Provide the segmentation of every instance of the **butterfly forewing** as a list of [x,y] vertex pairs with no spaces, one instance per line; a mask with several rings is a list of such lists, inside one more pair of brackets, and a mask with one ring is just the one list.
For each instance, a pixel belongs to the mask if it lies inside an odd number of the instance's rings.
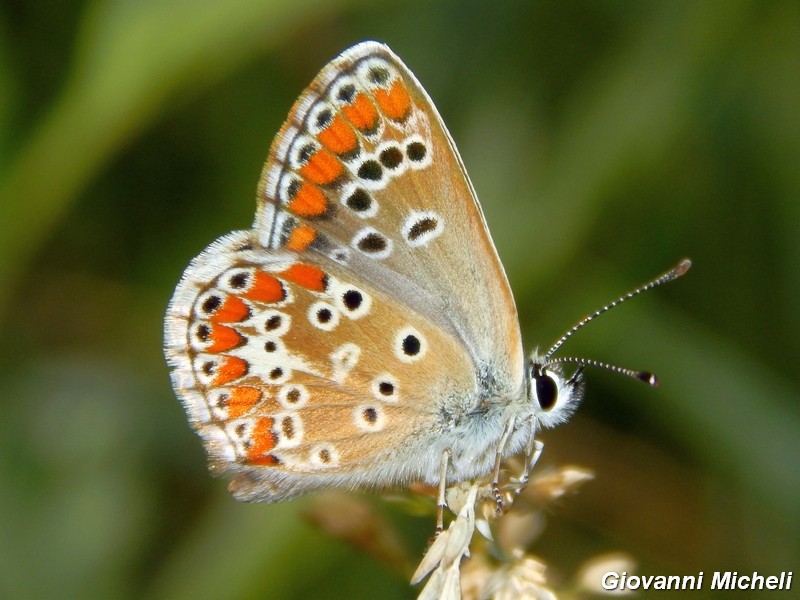
[[402,62],[383,45],[368,41],[349,50],[327,65],[296,103],[273,144],[258,189],[258,208],[253,231],[229,233],[192,261],[176,291],[166,319],[166,351],[176,389],[217,470],[238,475],[231,488],[242,499],[275,501],[327,485],[384,486],[419,478],[431,480],[448,441],[441,431],[488,399],[519,397],[523,385],[521,343],[512,296],[459,156],[430,99]]
[[259,186],[259,206],[255,226],[263,245],[325,255],[394,295],[397,300],[428,315],[443,327],[455,332],[472,356],[477,368],[490,376],[500,396],[517,394],[521,387],[523,358],[518,319],[511,292],[470,183],[453,142],[431,100],[408,68],[384,45],[368,41],[351,48],[326,66],[298,101],[274,143]]

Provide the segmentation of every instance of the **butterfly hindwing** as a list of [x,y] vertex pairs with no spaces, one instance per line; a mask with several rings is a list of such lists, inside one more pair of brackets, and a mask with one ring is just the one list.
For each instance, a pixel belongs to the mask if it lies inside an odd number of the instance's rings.
[[[408,310],[370,282],[346,280],[334,262],[325,270],[317,263],[301,262],[296,256],[252,246],[249,232],[236,232],[217,241],[191,264],[178,288],[167,323],[167,354],[174,367],[173,380],[196,429],[205,440],[214,469],[239,475],[236,485],[238,496],[277,500],[347,475],[362,485],[378,485],[387,478],[378,467],[382,458],[416,452],[419,438],[434,435],[439,405],[430,398],[446,398],[455,389],[467,391],[477,386],[470,359],[457,339],[420,314]],[[423,478],[424,463],[407,462],[392,475],[395,480]],[[450,370],[445,378],[440,373],[442,364]]]

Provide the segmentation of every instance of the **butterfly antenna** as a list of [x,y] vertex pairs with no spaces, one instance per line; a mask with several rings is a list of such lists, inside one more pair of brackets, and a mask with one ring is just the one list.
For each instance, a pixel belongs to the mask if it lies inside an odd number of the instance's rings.
[[555,343],[542,358],[542,364],[547,365],[559,363],[571,363],[580,365],[581,369],[586,366],[598,367],[636,379],[643,381],[654,387],[658,386],[658,381],[655,375],[649,372],[632,370],[593,360],[567,357],[551,359],[552,355],[573,335],[594,319],[618,305],[644,292],[676,279],[685,274],[692,265],[690,258],[684,258],[673,268],[652,280],[625,294],[591,314],[583,318],[561,337]]
[[654,387],[658,387],[659,382],[656,376],[650,372],[633,370],[594,360],[572,357],[558,357],[560,358],[551,359],[546,362],[545,366],[561,363],[570,363],[579,365],[579,370],[570,380],[577,379],[577,375],[587,366],[597,367],[635,379],[645,382]]

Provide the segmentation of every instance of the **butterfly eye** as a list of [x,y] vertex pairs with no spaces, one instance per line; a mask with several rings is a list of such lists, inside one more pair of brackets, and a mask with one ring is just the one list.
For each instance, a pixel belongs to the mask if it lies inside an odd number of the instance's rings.
[[535,371],[533,376],[535,382],[537,399],[540,407],[543,411],[550,411],[556,405],[558,397],[558,388],[554,379],[548,375],[541,372]]

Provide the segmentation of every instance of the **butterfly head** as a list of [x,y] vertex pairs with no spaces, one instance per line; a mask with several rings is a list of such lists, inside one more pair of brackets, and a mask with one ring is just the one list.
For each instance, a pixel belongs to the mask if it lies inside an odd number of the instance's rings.
[[[692,264],[689,259],[683,259],[674,267],[660,276],[622,296],[582,319],[568,331],[543,355],[535,351],[526,362],[528,378],[528,397],[533,406],[533,411],[540,424],[545,427],[552,427],[565,422],[572,416],[583,396],[583,371],[586,366],[602,368],[643,382],[653,387],[658,387],[658,380],[655,375],[649,372],[624,368],[591,359],[572,357],[553,357],[557,350],[574,334],[597,317],[643,292],[680,277],[688,271]],[[577,365],[577,369],[569,376],[564,374],[564,366],[568,364]]]
[[527,361],[528,390],[528,399],[532,403],[534,414],[541,425],[549,428],[566,422],[576,410],[583,396],[584,389],[583,374],[583,366],[579,366],[571,375],[565,374],[563,364],[546,362],[543,357],[534,352]]

